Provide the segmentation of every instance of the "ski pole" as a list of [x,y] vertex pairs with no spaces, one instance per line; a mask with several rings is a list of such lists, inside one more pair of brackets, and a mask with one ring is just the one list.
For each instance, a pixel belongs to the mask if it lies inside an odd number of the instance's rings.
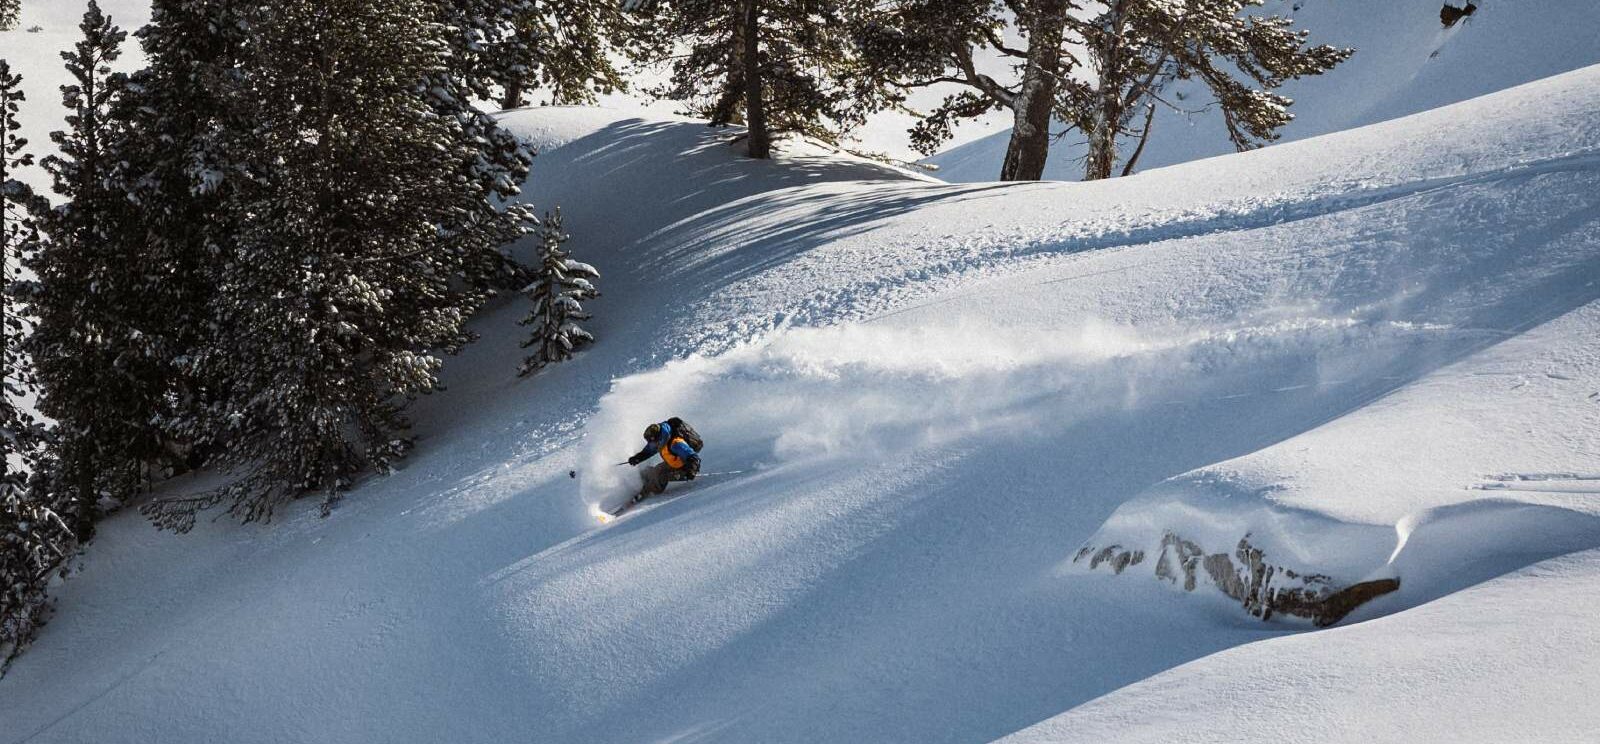
[[[575,479],[576,479],[577,475],[577,470],[569,470],[569,477]],[[627,466],[632,464],[625,461],[614,464],[620,466]]]

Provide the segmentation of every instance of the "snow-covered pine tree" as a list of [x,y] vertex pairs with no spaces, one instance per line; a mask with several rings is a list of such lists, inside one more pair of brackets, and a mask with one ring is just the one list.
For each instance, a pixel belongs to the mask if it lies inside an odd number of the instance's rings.
[[125,215],[130,211],[122,191],[107,187],[116,160],[108,151],[119,135],[119,124],[109,115],[125,80],[109,70],[126,35],[91,1],[80,26],[84,36],[71,51],[61,53],[73,82],[62,89],[68,129],[51,134],[59,152],[42,160],[61,204],[38,215],[44,239],[27,260],[36,277],[29,300],[38,321],[28,347],[40,382],[39,410],[56,422],[52,443],[55,462],[53,491],[71,496],[62,504],[73,529],[87,539],[102,496],[124,501],[139,492],[146,481],[146,467],[160,458],[160,440],[154,417],[169,386],[149,361],[145,336],[137,321],[147,300],[131,277],[136,255],[127,249]]
[[[920,119],[910,132],[913,146],[928,155],[939,150],[951,137],[957,123],[998,110],[1010,110],[1014,122],[1000,176],[1001,180],[1037,180],[1042,177],[1049,152],[1052,120],[1068,118],[1076,92],[1075,75],[1078,64],[1065,33],[1068,16],[1082,6],[1072,0],[890,0],[854,17],[855,35],[867,65],[867,76],[888,81],[887,100],[880,103],[870,96],[865,99],[871,107],[903,107],[909,91],[950,83],[966,88],[948,96],[929,112],[911,112]],[[1011,74],[999,78],[980,69],[979,60],[994,54],[1010,62]],[[1020,46],[1013,46],[1004,38],[1011,27],[1023,38]]]
[[574,351],[593,342],[595,337],[576,323],[592,317],[582,309],[581,301],[600,296],[593,283],[599,279],[599,272],[591,265],[574,260],[561,245],[571,237],[563,231],[561,215],[559,209],[545,217],[541,231],[541,250],[534,281],[522,291],[533,304],[533,310],[519,323],[533,328],[530,338],[522,344],[523,348],[534,348],[533,352],[523,360],[519,374],[525,376],[551,363],[570,359]]
[[432,0],[432,11],[436,20],[447,31],[447,40],[452,51],[449,60],[450,78],[477,99],[495,100],[498,86],[507,79],[530,70],[534,64],[532,45],[523,37],[515,33],[517,18],[536,12],[536,0]]
[[529,91],[540,91],[549,104],[590,104],[597,94],[609,93],[625,88],[626,81],[615,61],[624,50],[631,49],[639,34],[638,16],[627,12],[619,0],[542,0],[538,2],[511,2],[496,0],[508,17],[508,23],[481,55],[499,86],[502,109],[525,106]]
[[504,108],[524,106],[528,90],[539,88],[549,91],[551,103],[578,103],[590,101],[595,92],[611,92],[625,83],[610,54],[619,51],[633,39],[637,18],[625,12],[626,0],[432,0],[436,21],[449,30],[450,56],[448,77],[452,85],[480,100],[499,100]]
[[16,26],[18,22],[20,14],[20,0],[0,0],[0,31],[6,31],[13,30]]
[[[1293,101],[1273,91],[1291,79],[1325,73],[1349,57],[1354,51],[1325,45],[1306,46],[1308,31],[1294,29],[1292,19],[1277,15],[1264,16],[1244,14],[1247,9],[1264,4],[1265,0],[1191,0],[1182,4],[1156,0],[1109,0],[1097,16],[1070,19],[1069,25],[1088,52],[1091,81],[1068,120],[1089,137],[1085,179],[1110,178],[1119,159],[1118,142],[1123,136],[1138,136],[1140,144],[1122,170],[1129,174],[1149,134],[1155,105],[1168,105],[1158,93],[1164,84],[1175,79],[1197,79],[1209,88],[1233,144],[1241,152],[1271,141],[1294,116],[1287,110]],[[1139,113],[1145,113],[1142,125],[1134,125]]]
[[443,33],[448,50],[443,64],[428,74],[425,89],[437,115],[456,130],[453,140],[475,150],[457,163],[456,178],[474,185],[478,195],[455,204],[459,217],[447,228],[469,256],[462,275],[472,288],[487,295],[516,290],[528,281],[527,269],[509,256],[504,247],[530,230],[529,225],[537,222],[536,216],[519,208],[502,208],[503,202],[519,194],[521,185],[527,178],[534,154],[529,145],[501,127],[496,119],[474,105],[474,100],[491,100],[504,78],[505,65],[519,58],[521,53],[505,50],[517,40],[509,34],[514,11],[529,4],[521,0],[426,0],[423,4]]
[[439,116],[439,106],[457,105],[461,97],[439,76],[449,61],[448,29],[432,22],[428,0],[286,0],[248,7],[237,19],[249,38],[223,93],[228,119],[253,123],[221,132],[216,156],[237,174],[226,207],[235,222],[231,240],[204,270],[214,291],[210,324],[216,329],[197,352],[195,363],[214,382],[205,425],[227,443],[212,459],[237,477],[223,489],[191,498],[152,502],[144,510],[159,526],[187,531],[197,511],[220,502],[244,522],[270,519],[276,506],[308,492],[321,492],[327,508],[364,468],[386,469],[409,448],[402,408],[409,397],[435,389],[441,350],[456,350],[470,339],[462,324],[487,296],[469,280],[485,279],[484,253],[528,231],[522,210],[494,211],[491,198],[518,186],[485,155],[476,116]]
[[638,47],[644,62],[668,64],[670,75],[667,83],[651,91],[657,97],[685,102],[691,113],[708,118],[714,126],[743,123],[747,128],[747,153],[754,158],[769,158],[772,138],[792,132],[830,143],[862,120],[862,108],[855,103],[878,85],[878,79],[864,74],[846,21],[865,0],[646,0],[631,6],[641,13],[654,41]]
[[27,187],[14,178],[17,169],[33,164],[24,139],[17,135],[19,104],[24,98],[20,76],[12,73],[6,60],[0,60],[0,677],[31,640],[49,615],[46,586],[75,546],[75,537],[67,524],[57,513],[42,478],[35,477],[44,465],[42,443],[44,433],[38,421],[19,404],[29,389],[30,375],[22,349],[27,327],[19,313],[17,290],[20,284],[16,259],[21,251],[33,249],[38,239],[31,214],[35,198]]
[[123,373],[132,389],[129,406],[141,409],[129,421],[148,421],[163,470],[178,471],[197,465],[218,445],[203,413],[217,395],[217,379],[197,363],[196,351],[212,331],[210,304],[214,288],[205,269],[233,239],[236,214],[226,207],[241,172],[221,158],[219,144],[225,133],[252,125],[230,117],[223,84],[238,73],[240,50],[247,34],[239,22],[243,0],[152,0],[152,21],[137,32],[146,61],[113,106],[111,119],[120,126],[107,150],[116,166],[109,171],[109,188],[123,192],[126,212],[118,218],[126,223],[108,247],[123,268],[118,289],[120,311],[131,330]]

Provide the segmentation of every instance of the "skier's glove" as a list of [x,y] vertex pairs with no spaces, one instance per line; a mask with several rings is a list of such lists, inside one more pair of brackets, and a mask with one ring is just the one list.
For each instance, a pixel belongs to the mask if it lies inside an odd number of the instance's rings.
[[627,464],[631,466],[636,466],[647,458],[647,455],[641,454],[636,454],[628,458]]
[[688,480],[694,480],[698,473],[701,464],[699,456],[691,456],[686,463],[685,472],[685,478]]

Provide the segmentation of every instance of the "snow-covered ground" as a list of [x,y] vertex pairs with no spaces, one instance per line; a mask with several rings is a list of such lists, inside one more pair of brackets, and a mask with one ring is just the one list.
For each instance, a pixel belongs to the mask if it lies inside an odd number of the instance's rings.
[[[775,162],[748,162],[721,134],[692,121],[584,107],[512,111],[505,122],[542,146],[527,198],[541,207],[562,206],[575,257],[602,270],[592,350],[529,379],[516,378],[523,307],[514,300],[477,321],[484,340],[447,362],[449,390],[418,402],[419,449],[398,474],[364,482],[325,520],[310,503],[263,527],[208,522],[184,538],[155,532],[131,511],[108,520],[60,597],[60,614],[0,685],[0,742],[989,741],[1592,741],[1600,675],[1600,418],[1600,65],[1393,121],[1099,183],[953,184],[800,145]],[[708,440],[705,478],[606,526],[593,513],[625,496],[641,427],[672,414],[688,418]],[[1501,78],[1467,79],[1406,111],[1381,102],[1418,91],[1397,72],[1319,133],[1462,99],[1561,70],[1528,61]],[[1355,585],[1372,597],[1326,630],[1295,614]],[[1491,1],[1470,26],[1444,33],[1443,60],[1458,42],[1513,6]],[[1552,48],[1581,34],[1588,4],[1566,3],[1573,27],[1549,37]],[[28,88],[38,103],[57,81],[43,73]],[[1353,7],[1305,0],[1303,13]]]

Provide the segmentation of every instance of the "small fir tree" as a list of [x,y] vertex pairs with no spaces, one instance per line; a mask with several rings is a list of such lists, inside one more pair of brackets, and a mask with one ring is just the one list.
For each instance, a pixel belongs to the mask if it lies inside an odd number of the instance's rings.
[[0,0],[0,31],[9,31],[16,28],[20,14],[20,0]]
[[519,374],[525,376],[551,363],[570,359],[574,351],[593,342],[594,337],[576,323],[592,317],[582,309],[581,301],[600,296],[593,283],[599,279],[599,273],[593,266],[572,259],[569,252],[560,247],[571,237],[562,231],[562,221],[559,209],[545,218],[541,232],[541,254],[535,281],[522,291],[535,306],[520,324],[533,327],[532,335],[521,347],[535,349],[523,362]]

